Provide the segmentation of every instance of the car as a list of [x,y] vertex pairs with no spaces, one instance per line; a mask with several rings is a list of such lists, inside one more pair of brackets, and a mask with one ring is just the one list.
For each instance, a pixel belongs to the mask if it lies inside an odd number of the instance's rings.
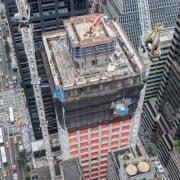
[[10,87],[9,86],[8,82],[5,82],[5,83],[6,88]]
[[22,144],[19,145],[19,150],[20,152],[24,150],[24,148]]
[[4,127],[4,134],[7,134],[7,129],[8,128]]
[[13,173],[16,173],[17,171],[17,166],[14,164],[13,163],[11,168]]
[[14,136],[13,141],[14,144],[17,144],[18,143],[17,138],[18,137]]
[[5,144],[7,148],[10,146],[8,141],[7,140]]
[[7,176],[7,171],[3,170],[2,176],[5,177]]

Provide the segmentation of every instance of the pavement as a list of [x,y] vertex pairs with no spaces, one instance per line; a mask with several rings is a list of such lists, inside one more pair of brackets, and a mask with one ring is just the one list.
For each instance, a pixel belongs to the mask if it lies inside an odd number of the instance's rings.
[[[8,165],[3,165],[2,162],[1,152],[0,155],[0,177],[5,180],[13,180],[13,176],[11,168],[14,163],[17,167],[18,180],[23,180],[23,170],[18,164],[16,160],[16,156],[19,151],[19,143],[23,142],[23,146],[27,149],[30,149],[30,120],[25,98],[22,88],[20,86],[19,73],[11,69],[11,62],[7,60],[4,48],[4,41],[3,37],[5,36],[5,32],[7,28],[5,25],[4,20],[0,19],[0,125],[3,124],[3,133],[4,145],[2,144],[5,148]],[[19,126],[10,124],[9,119],[9,107],[12,107],[14,112],[14,116],[15,122],[18,118],[20,122]],[[18,78],[16,83],[13,82],[12,77],[14,74]],[[3,170],[7,171],[7,176],[3,178]],[[14,139],[15,135],[17,139],[17,143],[14,143]],[[6,145],[8,142],[9,146]]]

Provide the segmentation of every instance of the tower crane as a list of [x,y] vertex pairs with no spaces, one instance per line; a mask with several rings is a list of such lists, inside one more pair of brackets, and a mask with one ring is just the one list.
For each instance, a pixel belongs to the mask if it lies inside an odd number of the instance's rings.
[[[140,21],[142,34],[142,40],[144,40],[146,36],[151,29],[151,22],[149,9],[148,0],[138,0],[138,5]],[[145,84],[142,90],[141,90],[139,99],[135,113],[133,119],[132,134],[131,138],[131,142],[132,144],[136,144],[140,122],[142,112],[143,108],[144,99],[146,87],[146,82]],[[148,77],[150,69],[150,65],[148,61],[145,70],[146,78]]]
[[142,39],[144,39],[149,31],[151,30],[151,22],[149,9],[148,0],[138,0],[138,6],[139,12],[140,22],[142,34]]
[[46,119],[44,107],[42,98],[42,94],[40,84],[40,79],[38,75],[36,60],[35,55],[35,50],[33,38],[33,28],[32,24],[29,23],[29,18],[30,14],[28,5],[27,0],[16,0],[16,1],[18,12],[18,13],[14,16],[18,18],[19,24],[19,29],[21,33],[22,37],[22,41],[24,45],[25,53],[26,53],[30,71],[31,78],[31,82],[33,87],[35,99],[37,106],[38,113],[39,117],[42,134],[45,145],[46,155],[46,159],[47,159],[51,177],[52,180],[54,180],[55,176],[54,165],[53,160],[53,156],[49,138],[48,127]]

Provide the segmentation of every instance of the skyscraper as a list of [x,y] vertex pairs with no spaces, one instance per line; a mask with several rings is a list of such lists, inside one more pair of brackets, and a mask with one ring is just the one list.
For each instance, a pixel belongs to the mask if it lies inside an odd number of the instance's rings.
[[[119,20],[123,27],[127,33],[130,39],[133,43],[136,48],[138,48],[140,44],[140,35],[142,34],[139,13],[138,4],[138,0],[107,0],[106,12],[111,16],[117,16]],[[178,0],[148,0],[150,14],[151,24],[153,28],[157,22],[159,22],[165,27],[173,27],[175,23],[176,17],[178,13],[178,6],[180,1]]]
[[[156,24],[156,27],[154,27],[152,32],[151,30],[147,36],[143,41],[141,48],[139,48],[140,55],[141,55],[143,59],[146,59],[145,63],[148,63],[150,67],[150,71],[148,76],[145,94],[144,100],[145,102],[150,98],[156,97],[158,93],[163,75],[163,74],[165,70],[167,59],[173,35],[174,29],[175,28],[162,28],[160,24]],[[157,46],[153,53],[150,46]],[[156,32],[156,29],[158,25],[160,26],[158,32]],[[159,43],[157,45],[153,44],[155,43]],[[145,41],[149,41],[146,44]],[[156,35],[156,38],[152,38],[155,37]]]
[[134,121],[134,115],[142,86],[141,72],[143,67],[143,64],[139,56],[129,41],[127,36],[120,25],[116,21],[109,19],[101,14],[92,14],[84,16],[76,17],[65,20],[65,31],[60,31],[48,32],[43,34],[43,39],[45,50],[42,52],[51,87],[55,101],[55,107],[59,122],[59,133],[63,158],[67,159],[71,157],[79,157],[80,162],[84,175],[84,179],[105,179],[107,174],[107,156],[109,151],[128,146],[131,141],[132,132]]
[[147,138],[152,142],[156,144],[158,149],[158,154],[160,159],[169,172],[170,179],[180,179],[180,164],[179,166],[180,157],[179,153],[174,146],[174,142],[180,139],[180,90],[180,48],[179,44],[180,40],[180,14],[178,17],[175,29],[168,59],[162,80],[160,89],[158,95],[156,99],[152,99],[145,104],[145,109],[143,114],[142,119],[141,125],[144,130],[143,134],[147,134],[146,138]]
[[[88,13],[88,0],[73,0],[75,1],[67,0],[28,0],[29,5],[30,9],[30,21],[34,26],[33,32],[34,40],[36,51],[36,57],[39,75],[41,79],[41,88],[45,110],[46,116],[47,122],[48,120],[49,132],[52,133],[57,132],[56,118],[55,115],[51,92],[50,93],[49,83],[44,67],[43,61],[41,55],[40,50],[39,50],[42,44],[42,35],[41,37],[42,32],[46,32],[52,30],[63,27],[63,20],[70,16],[75,15],[74,16],[83,14]],[[26,55],[24,51],[24,47],[22,42],[21,35],[18,29],[19,22],[17,22],[16,14],[17,12],[16,0],[4,0],[11,35],[13,40],[14,45],[17,58],[22,81],[22,85],[24,89],[29,110],[35,138],[38,139],[42,138],[37,109],[33,91],[29,69]]]

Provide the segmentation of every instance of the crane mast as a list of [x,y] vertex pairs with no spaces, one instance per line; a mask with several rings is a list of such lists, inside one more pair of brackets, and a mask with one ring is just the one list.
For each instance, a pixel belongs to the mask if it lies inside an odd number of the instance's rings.
[[[140,22],[141,26],[142,36],[142,40],[143,42],[145,38],[148,33],[151,29],[151,22],[149,9],[148,0],[138,0],[138,6]],[[137,139],[140,122],[142,112],[143,108],[144,99],[146,87],[146,83],[141,91],[139,99],[135,113],[133,119],[132,134],[131,139],[131,143],[134,144],[136,143],[136,139]],[[145,62],[147,63],[147,65],[145,69],[145,77],[142,77],[146,79],[147,79],[150,71],[150,66],[149,62]]]
[[26,0],[16,0],[16,5],[17,3],[19,22],[20,24],[19,28],[22,36],[22,40],[24,45],[25,53],[26,53],[30,71],[31,78],[31,82],[33,87],[35,98],[36,103],[40,122],[40,125],[42,133],[45,146],[46,154],[46,156],[51,176],[51,179],[54,180],[55,174],[54,168],[53,157],[49,138],[48,127],[46,119],[44,107],[42,98],[42,94],[40,84],[40,79],[38,75],[38,73],[35,55],[35,50],[33,38],[33,29],[32,24],[29,23],[29,15],[28,8]]
[[151,22],[149,9],[148,0],[138,0],[138,4],[139,14],[141,27],[142,35],[142,39],[144,39],[147,34],[151,29]]

